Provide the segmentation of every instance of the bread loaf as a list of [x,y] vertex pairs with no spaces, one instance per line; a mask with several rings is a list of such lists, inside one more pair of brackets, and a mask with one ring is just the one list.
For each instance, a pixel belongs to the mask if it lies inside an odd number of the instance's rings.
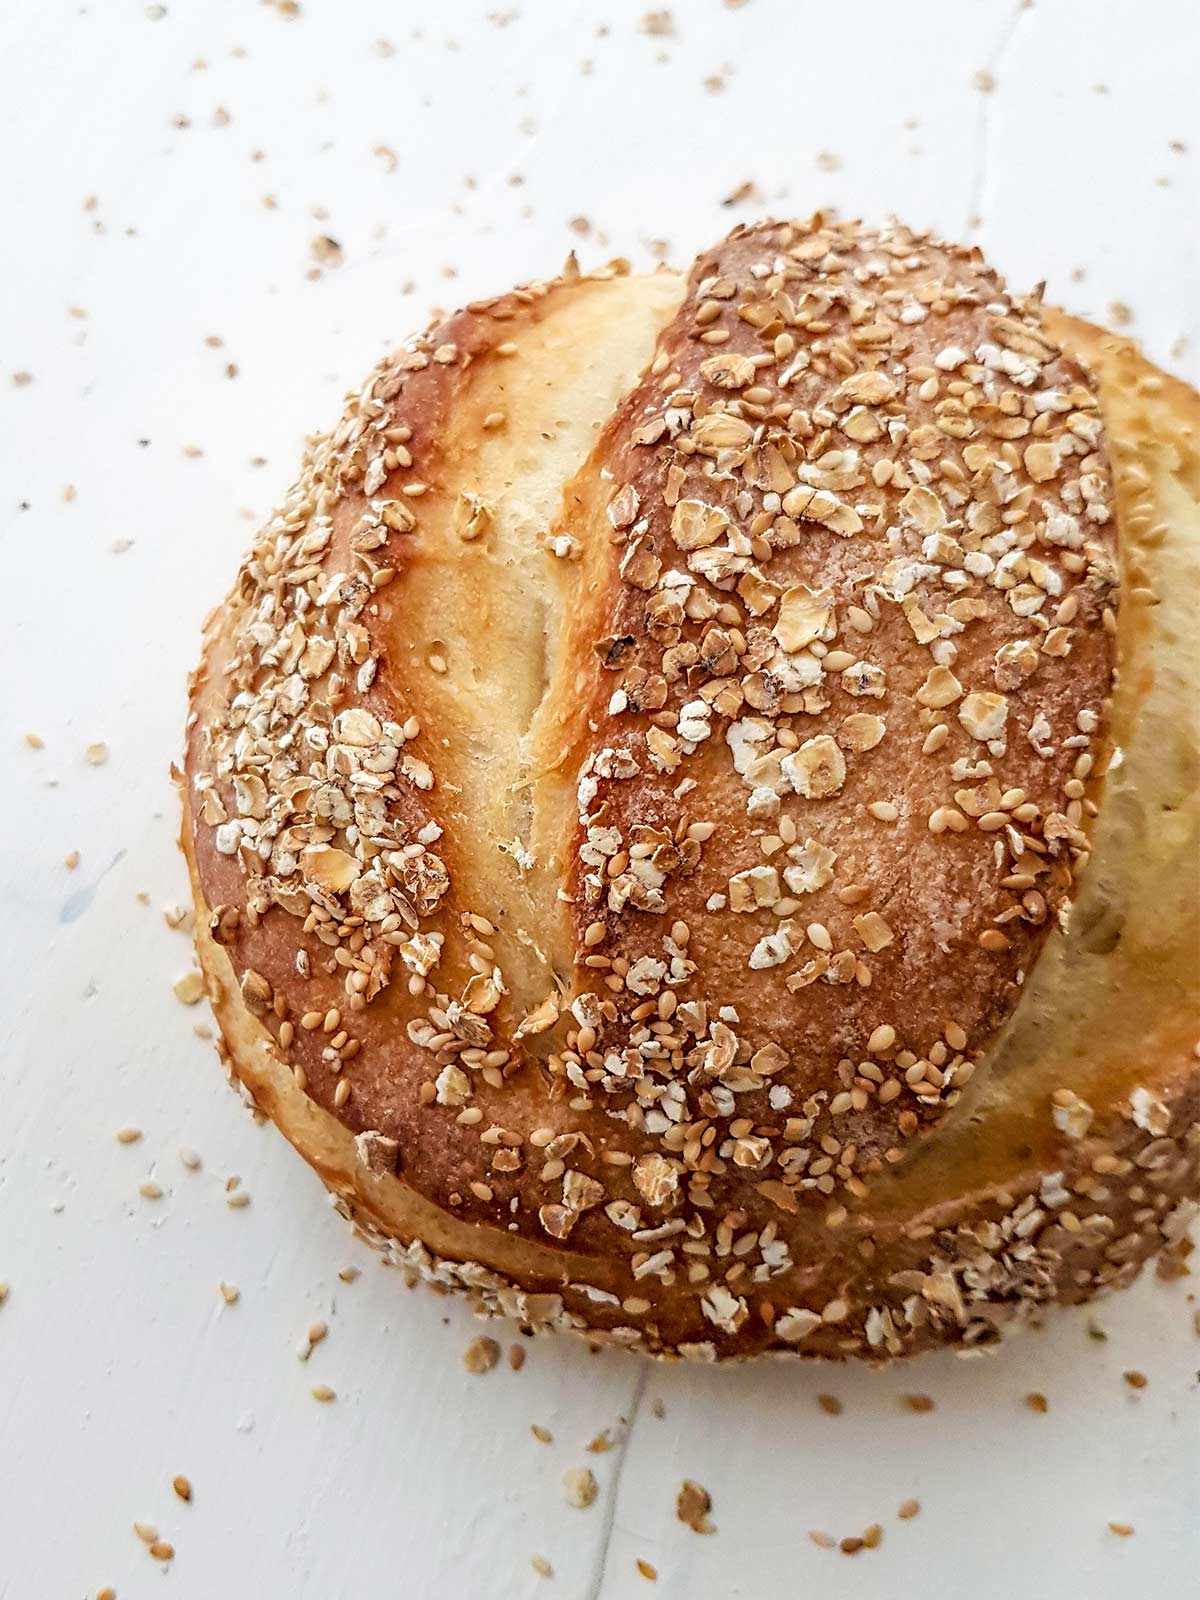
[[974,249],[819,217],[738,229],[682,276],[576,273],[469,306],[380,364],[321,439],[208,623],[191,702],[182,790],[200,952],[229,1067],[371,1238],[420,1273],[533,1326],[555,1325],[656,1354],[714,1360],[774,1351],[884,1359],[937,1344],[982,1345],[1043,1307],[1127,1282],[1151,1252],[1181,1243],[1200,1180],[1196,997],[1200,535],[1200,397],[1149,367],[1129,344],[1010,293]]

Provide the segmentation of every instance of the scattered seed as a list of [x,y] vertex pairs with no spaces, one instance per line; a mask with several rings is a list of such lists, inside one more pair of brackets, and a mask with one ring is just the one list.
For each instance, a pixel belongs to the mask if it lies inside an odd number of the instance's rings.
[[1136,1370],[1128,1370],[1123,1373],[1124,1380],[1129,1387],[1139,1390],[1146,1388],[1149,1381],[1145,1374]]
[[1038,1392],[1029,1392],[1024,1398],[1026,1406],[1033,1411],[1045,1415],[1049,1409],[1049,1402],[1045,1394]]
[[694,1481],[685,1479],[681,1484],[676,1498],[676,1512],[678,1519],[699,1534],[710,1534],[716,1531],[708,1515],[712,1506],[711,1496],[705,1488]]
[[840,1415],[843,1411],[843,1405],[839,1398],[830,1394],[819,1394],[817,1398],[819,1406],[828,1415]]
[[148,1179],[142,1181],[139,1185],[139,1194],[144,1198],[150,1200],[162,1199],[163,1191],[160,1185],[153,1180]]
[[100,766],[106,763],[108,756],[108,746],[101,741],[87,746],[85,750],[85,757],[88,763],[93,766]]
[[497,1364],[500,1353],[500,1344],[494,1339],[487,1336],[478,1336],[468,1345],[463,1356],[463,1362],[468,1371],[474,1374],[481,1374],[491,1371]]
[[222,1281],[219,1286],[219,1290],[224,1301],[228,1305],[236,1304],[240,1298],[240,1290],[233,1284]]
[[658,1573],[655,1566],[641,1558],[636,1558],[635,1563],[636,1569],[641,1576],[647,1580],[653,1582],[657,1580]]
[[312,1386],[311,1393],[314,1399],[322,1403],[327,1403],[336,1399],[336,1391],[326,1384],[319,1383]]
[[123,1145],[133,1144],[142,1138],[142,1133],[139,1128],[130,1126],[120,1128],[116,1135],[117,1142]]
[[526,1360],[526,1351],[524,1346],[520,1344],[514,1344],[509,1347],[508,1354],[508,1362],[511,1370],[518,1371],[522,1369]]
[[825,1532],[818,1530],[809,1530],[808,1536],[811,1542],[819,1548],[830,1549],[835,1548],[836,1542],[832,1536]]
[[935,1400],[927,1394],[906,1394],[901,1398],[908,1409],[916,1413],[926,1413],[935,1410]]
[[902,1502],[897,1511],[897,1516],[906,1521],[917,1515],[920,1509],[920,1504],[918,1500],[911,1498]]
[[599,1491],[598,1483],[590,1469],[583,1467],[572,1467],[565,1471],[562,1478],[567,1503],[578,1509],[586,1509],[594,1503]]
[[166,1541],[157,1540],[149,1546],[148,1554],[156,1560],[170,1562],[174,1557],[175,1552],[173,1545]]
[[176,1495],[184,1502],[190,1502],[192,1498],[192,1487],[188,1478],[183,1475],[176,1475],[172,1481],[172,1486]]
[[1134,1532],[1134,1526],[1122,1521],[1109,1521],[1107,1525],[1110,1530],[1115,1534],[1121,1537],[1130,1537]]
[[548,1578],[553,1575],[553,1569],[550,1563],[543,1556],[535,1554],[530,1559],[533,1570],[541,1577]]

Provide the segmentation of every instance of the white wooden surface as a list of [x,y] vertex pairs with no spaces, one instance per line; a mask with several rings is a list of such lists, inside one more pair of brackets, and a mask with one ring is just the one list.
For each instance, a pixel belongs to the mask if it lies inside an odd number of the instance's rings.
[[[201,615],[224,589],[251,526],[289,482],[303,430],[334,420],[342,393],[389,342],[444,305],[556,268],[573,244],[589,262],[620,252],[645,265],[658,239],[682,262],[740,218],[823,204],[974,234],[1013,279],[1098,316],[1121,300],[1155,359],[1200,377],[1200,107],[1194,86],[1200,28],[1191,0],[879,3],[678,0],[673,38],[644,35],[640,0],[423,6],[394,0],[304,0],[298,19],[251,0],[41,0],[0,11],[4,291],[0,308],[0,476],[6,606],[0,634],[3,940],[0,1081],[0,1317],[0,1595],[6,1600],[141,1596],[563,1598],[944,1595],[964,1585],[974,1598],[1194,1596],[1200,1559],[1200,1357],[1187,1285],[1149,1282],[1099,1308],[1106,1344],[1070,1314],[985,1362],[935,1358],[885,1374],[772,1366],[734,1372],[661,1369],[565,1343],[534,1343],[523,1371],[470,1376],[460,1357],[478,1327],[457,1304],[407,1290],[351,1239],[302,1163],[240,1108],[170,985],[190,966],[189,944],[160,915],[184,890],[169,777]],[[674,1493],[686,1475],[713,1492],[716,1535],[701,1538],[675,1520]],[[813,1547],[807,1529],[854,1535],[878,1519],[883,1547],[851,1557]],[[566,1506],[562,1471],[593,1467],[602,1495],[588,1511]],[[153,1522],[177,1555],[156,1565],[131,1528]],[[311,277],[316,234],[339,241],[344,264]],[[306,1366],[294,1346],[314,1317],[331,1330]],[[230,1210],[223,1184],[236,1173],[253,1203]],[[722,208],[721,199],[752,180],[761,198]],[[938,1410],[914,1415],[900,1398],[930,1393]],[[616,1447],[590,1456],[585,1443],[607,1427]],[[190,1506],[171,1492],[176,1472],[195,1485]],[[1031,1389],[1050,1397],[1045,1417],[1022,1404]],[[314,1381],[338,1390],[332,1405],[310,1398]],[[901,1523],[895,1508],[913,1495],[922,1513]],[[822,1413],[819,1393],[839,1395],[843,1415]]]

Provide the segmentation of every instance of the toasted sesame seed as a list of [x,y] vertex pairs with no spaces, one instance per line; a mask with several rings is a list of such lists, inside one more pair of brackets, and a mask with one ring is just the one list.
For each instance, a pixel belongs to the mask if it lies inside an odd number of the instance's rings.
[[176,1475],[172,1481],[172,1486],[176,1495],[184,1502],[190,1502],[192,1498],[192,1487],[188,1478],[183,1475]]
[[312,1397],[319,1402],[328,1403],[336,1400],[336,1391],[325,1383],[317,1383],[312,1386],[311,1391]]
[[143,1136],[140,1128],[129,1126],[120,1128],[116,1135],[117,1142],[123,1145],[135,1143]]
[[897,1516],[905,1521],[919,1514],[920,1504],[918,1500],[911,1498],[902,1502],[897,1511]]

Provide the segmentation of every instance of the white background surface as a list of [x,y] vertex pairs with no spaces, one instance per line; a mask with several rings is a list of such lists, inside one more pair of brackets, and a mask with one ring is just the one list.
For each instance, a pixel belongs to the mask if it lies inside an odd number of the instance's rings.
[[[251,527],[289,483],[303,431],[335,421],[341,395],[388,344],[443,306],[556,269],[572,244],[588,264],[620,252],[644,266],[657,239],[682,263],[739,219],[830,204],[976,237],[1011,278],[1100,318],[1119,299],[1153,357],[1195,381],[1200,372],[1200,16],[1189,0],[891,3],[677,2],[674,39],[643,35],[637,0],[444,6],[305,0],[297,20],[253,0],[11,0],[0,15],[0,172],[5,257],[0,320],[0,490],[6,603],[0,632],[3,940],[0,1085],[0,1316],[0,1595],[6,1600],[82,1600],[110,1583],[121,1600],[153,1596],[623,1600],[971,1594],[973,1600],[1184,1600],[1200,1582],[1200,1356],[1187,1284],[1146,1282],[1096,1309],[1108,1342],[1088,1338],[1086,1313],[1067,1314],[987,1361],[936,1357],[884,1374],[775,1365],[734,1372],[663,1369],[563,1342],[531,1344],[525,1369],[470,1376],[460,1356],[478,1327],[458,1304],[411,1292],[351,1238],[302,1162],[240,1108],[170,985],[190,966],[189,944],[160,915],[185,892],[169,779],[202,613],[223,593]],[[716,1535],[701,1538],[675,1520],[674,1493],[685,1475],[712,1491]],[[883,1547],[851,1557],[811,1545],[807,1529],[856,1535],[879,1520]],[[587,1463],[602,1489],[590,1510],[567,1507],[560,1474]],[[169,1569],[153,1562],[131,1528],[150,1521],[177,1549]],[[313,278],[315,235],[338,239],[345,263]],[[315,1316],[331,1330],[305,1366],[294,1347]],[[224,1204],[231,1174],[253,1195],[245,1210]],[[721,199],[751,180],[762,197],[723,209]],[[585,1443],[607,1427],[616,1448],[589,1456]],[[911,1391],[935,1397],[932,1414],[903,1408]],[[192,1505],[171,1493],[175,1472],[193,1480]],[[1045,1417],[1022,1404],[1031,1389],[1050,1397]],[[106,766],[84,761],[92,741],[109,745]],[[822,1413],[818,1393],[840,1396],[843,1415]],[[1150,1376],[1140,1393],[1121,1381],[1127,1367]],[[333,1405],[311,1399],[314,1381],[337,1389]]]

